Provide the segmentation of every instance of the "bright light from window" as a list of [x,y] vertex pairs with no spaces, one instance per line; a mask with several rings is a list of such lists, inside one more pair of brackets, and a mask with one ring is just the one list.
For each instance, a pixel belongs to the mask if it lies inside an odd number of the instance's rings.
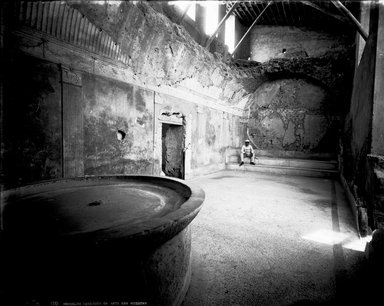
[[204,4],[206,9],[205,32],[208,35],[214,34],[213,33],[217,27],[218,23],[218,6],[219,2],[217,1],[205,1]]
[[225,27],[225,43],[228,47],[228,50],[231,55],[235,47],[235,17],[236,16],[232,15],[226,20]]
[[[174,5],[180,8],[183,13],[189,4],[190,6],[190,8],[188,10],[187,15],[194,21],[195,21],[196,15],[196,5],[195,1],[169,1],[169,5]],[[192,4],[190,3],[192,2]]]
[[363,238],[354,240],[348,243],[343,245],[343,247],[349,249],[357,251],[364,252],[366,248],[367,243],[371,242],[372,236],[368,236]]
[[303,236],[304,239],[327,244],[332,245],[340,243],[348,237],[348,235],[344,233],[336,232],[335,232],[331,230],[319,230],[317,231]]
[[368,236],[363,238],[358,238],[354,236],[352,237],[346,233],[336,232],[329,230],[322,229],[308,234],[303,236],[304,239],[313,241],[330,245],[341,244],[343,248],[352,250],[357,251],[364,252],[367,244],[372,240],[372,236]]

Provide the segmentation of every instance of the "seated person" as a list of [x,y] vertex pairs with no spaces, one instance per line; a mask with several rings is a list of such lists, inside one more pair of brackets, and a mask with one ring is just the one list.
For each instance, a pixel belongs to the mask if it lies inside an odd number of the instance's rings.
[[250,144],[249,140],[245,140],[245,144],[242,146],[241,151],[240,158],[241,156],[241,162],[239,166],[243,165],[244,163],[244,158],[246,157],[250,158],[250,164],[255,165],[254,160],[254,151],[251,145]]

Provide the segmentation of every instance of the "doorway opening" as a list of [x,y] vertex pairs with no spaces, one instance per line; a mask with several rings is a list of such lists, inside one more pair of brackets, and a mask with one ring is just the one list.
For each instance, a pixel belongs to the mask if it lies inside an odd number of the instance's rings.
[[165,124],[164,122],[162,125],[162,170],[166,176],[184,179],[185,175],[184,166],[184,146],[185,138],[184,127],[181,125]]

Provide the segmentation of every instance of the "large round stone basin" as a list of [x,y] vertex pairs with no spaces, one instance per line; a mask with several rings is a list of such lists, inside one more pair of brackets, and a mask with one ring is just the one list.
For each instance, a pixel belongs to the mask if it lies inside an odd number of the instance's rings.
[[134,176],[104,176],[48,181],[2,192],[3,203],[1,213],[2,218],[1,243],[4,250],[2,262],[7,262],[5,282],[5,296],[9,299],[19,299],[24,302],[30,299],[45,302],[99,302],[140,303],[160,305],[176,305],[181,303],[189,284],[190,272],[191,241],[189,224],[197,214],[204,200],[204,192],[199,187],[177,179],[153,176],[132,175]]

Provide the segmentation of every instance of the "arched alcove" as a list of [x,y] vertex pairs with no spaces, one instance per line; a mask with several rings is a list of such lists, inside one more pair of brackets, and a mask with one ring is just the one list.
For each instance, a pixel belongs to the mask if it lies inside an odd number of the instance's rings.
[[338,140],[338,131],[340,119],[340,113],[336,104],[333,96],[330,91],[319,83],[306,78],[292,77],[284,78],[274,79],[264,83],[255,91],[252,98],[244,110],[247,118],[247,133],[246,137],[250,137],[258,149],[267,150],[299,151],[304,152],[324,152],[331,153],[336,152]]

